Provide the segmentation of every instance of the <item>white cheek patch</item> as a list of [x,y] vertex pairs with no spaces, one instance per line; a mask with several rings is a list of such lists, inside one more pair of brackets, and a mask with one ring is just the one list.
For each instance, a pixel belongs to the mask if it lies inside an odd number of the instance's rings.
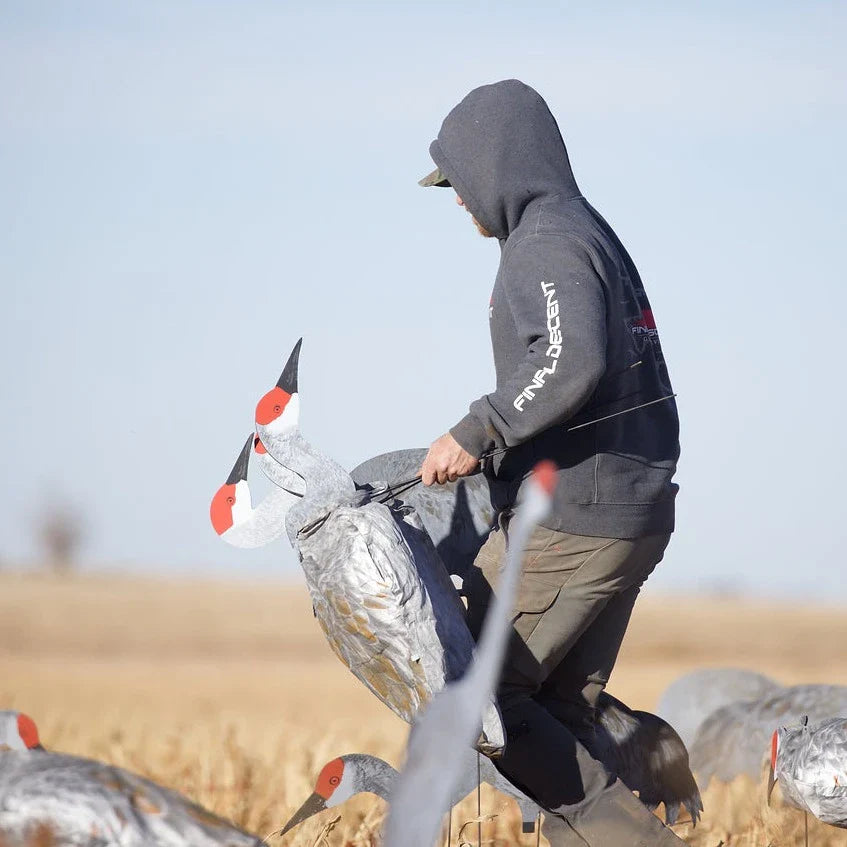
[[296,429],[299,424],[299,416],[300,408],[299,393],[293,393],[286,404],[281,415],[262,428],[276,436],[284,435]]
[[247,522],[251,519],[253,511],[250,492],[248,484],[245,480],[241,480],[236,484],[235,495],[235,502],[232,507],[233,529]]
[[26,751],[28,748],[17,732],[10,732],[0,736],[0,751]]
[[341,781],[337,787],[333,792],[330,800],[331,806],[336,806],[342,804],[356,793],[353,783],[354,781],[351,774],[344,773]]

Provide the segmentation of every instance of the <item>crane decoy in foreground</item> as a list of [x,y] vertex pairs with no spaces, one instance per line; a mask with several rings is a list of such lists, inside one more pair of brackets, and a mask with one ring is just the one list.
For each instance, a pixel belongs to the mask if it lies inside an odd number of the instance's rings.
[[403,770],[393,786],[383,847],[432,847],[461,773],[461,761],[454,752],[471,746],[479,731],[479,716],[485,703],[491,701],[498,678],[509,631],[509,613],[517,586],[523,552],[533,527],[548,513],[557,472],[551,463],[541,463],[533,473],[520,509],[510,524],[508,549],[499,587],[486,616],[474,661],[462,678],[449,684],[435,696],[413,725],[407,748],[407,759]]
[[[398,773],[392,766],[380,758],[365,754],[348,754],[336,758],[324,765],[316,781],[313,793],[294,814],[282,829],[282,835],[317,813],[341,804],[355,795],[367,792],[388,800]],[[537,815],[541,811],[540,807],[499,773],[489,759],[476,753],[471,747],[453,752],[461,762],[459,778],[450,797],[450,807],[454,805],[476,788],[479,780],[490,785],[502,793],[514,798],[520,808],[524,832],[534,832]]]
[[815,723],[847,712],[847,687],[833,685],[813,684],[779,688],[758,699],[730,703],[715,710],[703,721],[689,750],[692,769],[704,787],[713,777],[728,783],[741,774],[745,774],[759,780],[770,751],[769,743],[775,726],[795,723],[805,716]]
[[833,717],[813,725],[804,720],[801,724],[779,728],[772,735],[770,773],[767,794],[769,803],[774,784],[778,781],[786,803],[813,815],[822,822],[838,827],[847,828],[847,717]]
[[[312,447],[299,432],[298,341],[275,387],[260,399],[255,412],[256,431],[263,449],[278,463],[304,481],[301,497],[280,487],[269,495],[283,498],[274,525],[260,525],[253,516],[264,508],[264,501],[245,521],[235,523],[241,534],[235,540],[222,533],[223,539],[238,545],[246,536],[251,546],[272,541],[280,534],[282,522],[290,541],[299,554],[316,617],[335,653],[366,686],[407,722],[447,681],[461,677],[471,660],[474,643],[464,619],[464,609],[431,540],[413,510],[380,501],[380,490],[358,490],[347,471]],[[503,746],[505,739],[499,714],[492,701],[485,708],[480,749],[493,753]],[[246,445],[237,462],[239,484],[250,496],[246,477],[250,451]],[[212,504],[221,503],[223,487]],[[225,511],[218,525],[227,524]]]
[[671,724],[685,744],[690,748],[703,721],[713,712],[724,705],[739,701],[756,700],[782,689],[780,684],[764,675],[747,669],[727,668],[708,668],[697,670],[683,675],[670,684],[663,692],[655,712]]
[[39,742],[37,729],[30,717],[14,711],[0,711],[0,842],[6,847],[22,847],[36,843],[47,843],[71,847],[263,847],[260,840],[173,791],[118,767],[75,756],[44,751]]

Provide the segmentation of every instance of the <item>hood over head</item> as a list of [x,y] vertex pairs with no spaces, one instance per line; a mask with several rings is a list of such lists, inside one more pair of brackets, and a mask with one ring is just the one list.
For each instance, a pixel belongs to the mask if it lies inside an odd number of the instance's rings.
[[516,228],[527,206],[539,197],[558,195],[565,199],[580,196],[557,122],[542,97],[534,89],[514,78],[479,87],[470,92],[445,118],[437,138],[430,146],[431,156],[470,211],[483,227],[499,239],[505,239]]

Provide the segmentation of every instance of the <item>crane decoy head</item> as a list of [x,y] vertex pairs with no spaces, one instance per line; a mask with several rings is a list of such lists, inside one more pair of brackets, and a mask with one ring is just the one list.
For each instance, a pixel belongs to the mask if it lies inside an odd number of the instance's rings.
[[774,730],[771,740],[771,751],[768,782],[767,793],[767,802],[770,806],[771,797],[777,778],[776,767],[779,749],[779,730]]
[[302,341],[302,337],[296,344],[275,386],[260,399],[255,409],[255,420],[259,436],[265,434],[277,437],[283,436],[297,429],[299,421],[298,375],[299,357]]
[[783,738],[788,731],[788,727],[781,727],[773,732],[771,739],[771,751],[767,792],[766,796],[768,805],[770,805],[771,797],[774,787],[779,778],[780,768],[780,757]]
[[226,481],[218,490],[211,501],[210,510],[210,517],[214,530],[221,536],[249,520],[252,509],[251,497],[247,479],[250,452],[253,442],[252,433],[241,451]]
[[250,454],[253,448],[255,435],[251,433],[244,445],[225,483],[218,490],[210,503],[210,519],[213,527],[219,536],[233,546],[248,548],[261,546],[279,537],[285,530],[285,520],[290,507],[299,499],[299,495],[276,486],[262,501],[257,508],[253,509],[250,490],[247,480]]
[[280,834],[283,834],[315,814],[343,803],[355,794],[369,792],[388,800],[391,786],[397,775],[396,770],[384,760],[368,754],[354,753],[340,756],[324,765],[318,777],[312,794],[285,825]]
[[17,751],[36,750],[43,750],[36,725],[30,717],[18,711],[7,710],[0,712],[0,751],[7,750]]
[[353,776],[349,769],[345,775],[345,757],[341,756],[324,765],[318,777],[312,794],[285,825],[281,832],[283,834],[310,817],[324,810],[342,803],[355,793]]

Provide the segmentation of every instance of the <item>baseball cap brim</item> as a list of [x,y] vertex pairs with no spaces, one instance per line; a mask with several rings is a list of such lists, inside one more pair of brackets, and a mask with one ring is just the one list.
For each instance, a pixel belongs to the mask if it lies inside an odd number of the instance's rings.
[[419,185],[423,187],[452,187],[449,181],[440,169],[438,167],[419,181]]

